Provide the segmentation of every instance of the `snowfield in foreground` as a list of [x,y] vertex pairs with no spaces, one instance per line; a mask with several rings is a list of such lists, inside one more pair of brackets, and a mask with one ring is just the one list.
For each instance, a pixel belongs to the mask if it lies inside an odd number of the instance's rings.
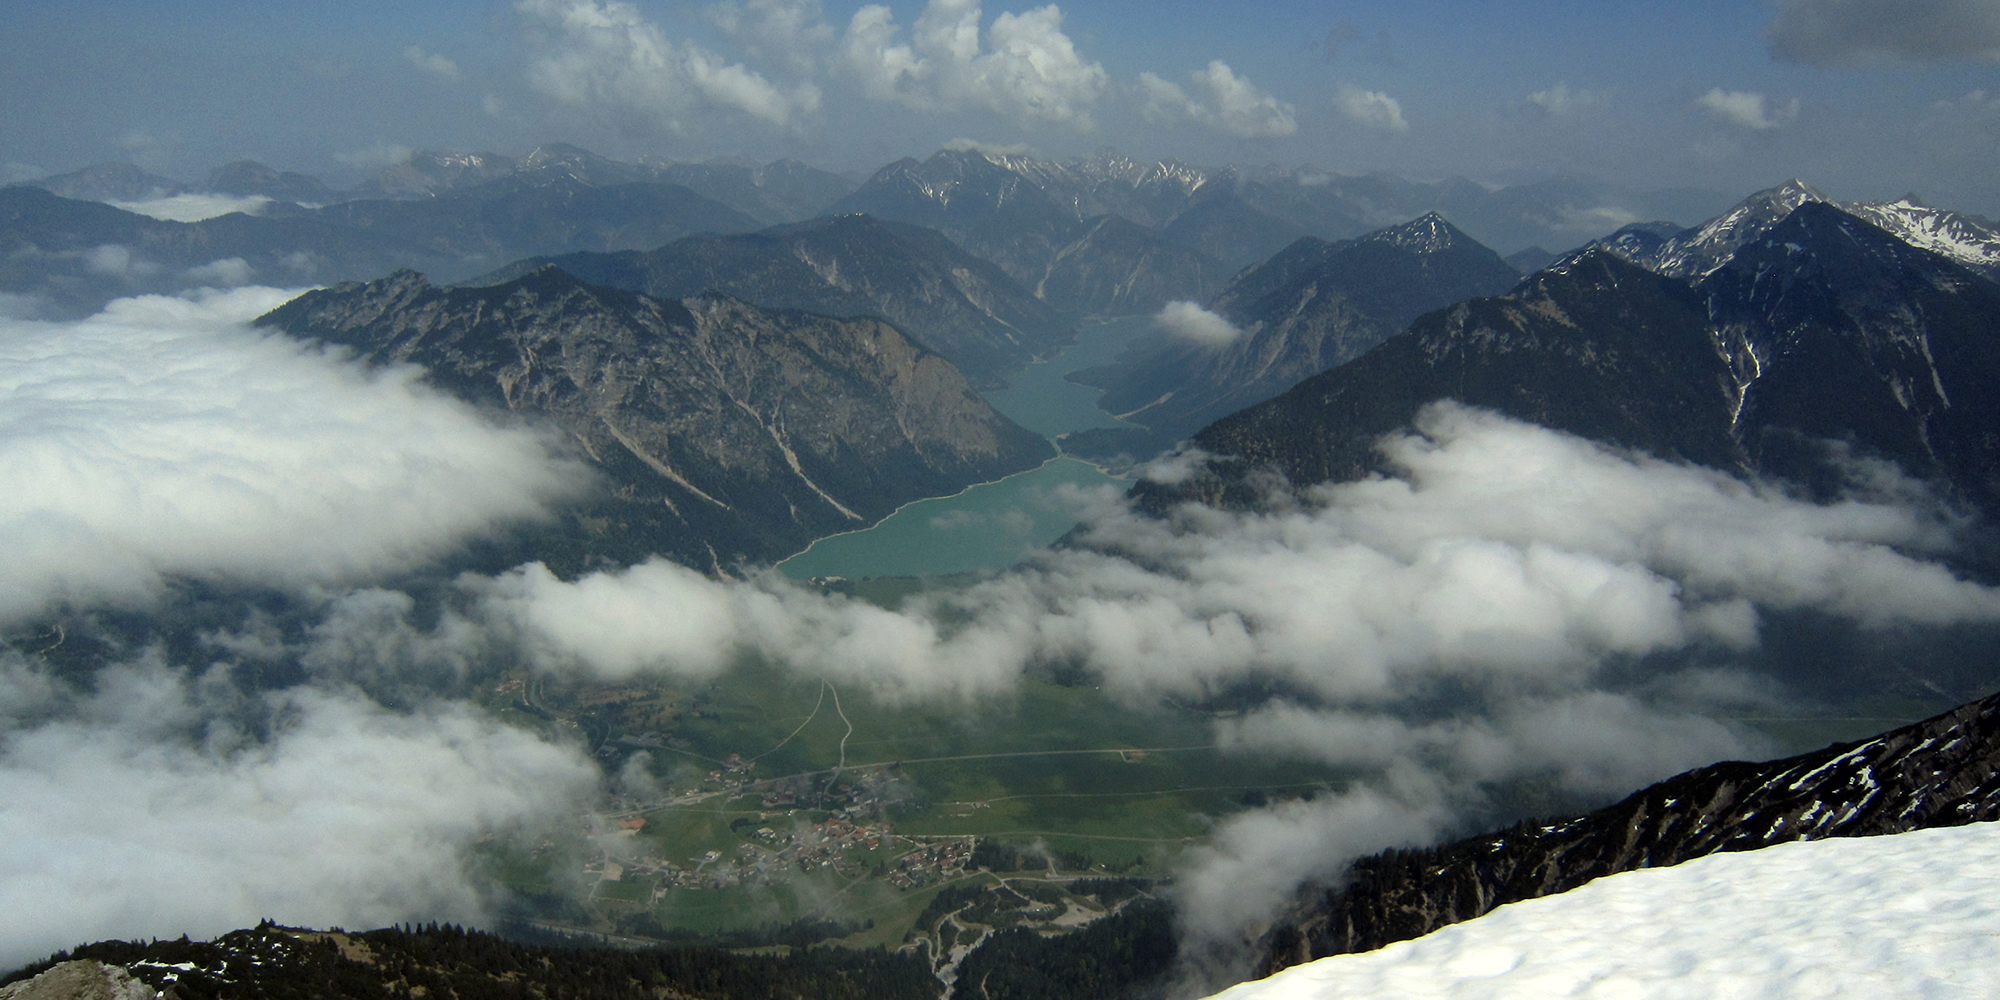
[[1335,998],[1643,998],[2000,997],[2000,821],[1889,836],[1788,843],[1752,852],[1712,855],[1671,868],[1640,870],[1601,878],[1568,893],[1506,905],[1480,918],[1369,953],[1329,957],[1224,991],[1212,1000],[1331,1000]]

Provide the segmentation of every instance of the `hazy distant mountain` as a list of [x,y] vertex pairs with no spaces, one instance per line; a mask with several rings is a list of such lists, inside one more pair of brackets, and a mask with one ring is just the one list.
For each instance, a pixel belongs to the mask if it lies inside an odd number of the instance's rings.
[[1075,374],[1075,380],[1106,390],[1099,406],[1149,428],[1149,433],[1109,431],[1083,433],[1066,439],[1066,448],[1088,454],[1107,455],[1123,452],[1140,459],[1218,418],[1277,395],[1303,379],[1355,358],[1400,331],[1421,314],[1475,296],[1496,294],[1513,286],[1520,276],[1495,254],[1433,213],[1409,223],[1336,244],[1307,236],[1236,277],[1208,306],[1238,331],[1225,344],[1168,335],[1135,348],[1114,365]]
[[110,163],[96,165],[26,183],[30,186],[41,188],[64,198],[95,201],[139,201],[185,193],[189,189],[180,182],[147,172],[130,163]]
[[1029,469],[1053,453],[1046,441],[994,412],[949,361],[912,343],[886,322],[765,309],[720,294],[663,300],[583,282],[548,266],[499,286],[439,289],[414,272],[305,294],[258,321],[293,335],[350,345],[366,360],[423,364],[432,383],[465,399],[554,422],[606,478],[608,487],[557,525],[530,534],[496,561],[538,558],[569,572],[602,558],[631,562],[656,552],[705,571],[728,572],[739,560],[774,561],[800,550],[817,537],[869,526],[904,503]]
[[723,163],[668,163],[656,167],[661,181],[679,184],[769,225],[810,219],[853,190],[856,185],[844,177],[789,159],[782,159],[757,167]]
[[478,185],[510,175],[517,167],[513,158],[495,153],[455,153],[435,151],[425,151],[412,154],[406,162],[389,167],[357,187],[356,194],[363,197],[407,198],[432,196],[458,188]]
[[273,203],[260,217],[232,214],[190,223],[162,221],[91,201],[60,198],[38,187],[14,186],[0,190],[0,291],[40,297],[57,313],[85,314],[118,296],[251,282],[282,286],[378,277],[398,268],[423,268],[445,280],[459,280],[523,257],[581,250],[601,251],[652,247],[692,233],[744,231],[758,228],[756,221],[677,185],[647,183],[598,188],[562,180],[490,198],[440,198],[417,201],[361,200],[308,209]]
[[648,182],[595,186],[567,177],[554,177],[540,184],[474,189],[484,196],[459,195],[414,201],[363,200],[328,206],[313,215],[332,224],[380,235],[454,263],[441,277],[455,281],[525,257],[579,251],[608,251],[651,248],[693,233],[744,232],[760,228],[756,220],[678,185]]
[[927,347],[945,356],[981,385],[996,385],[1004,374],[1035,358],[1049,356],[1073,338],[1073,327],[996,266],[966,252],[933,230],[856,215],[816,219],[752,234],[690,236],[646,252],[584,253],[524,260],[474,282],[492,285],[551,263],[588,282],[643,292],[658,298],[680,298],[714,289],[765,307],[796,309],[837,316],[878,316],[889,320]]
[[809,218],[854,188],[854,184],[841,176],[785,158],[760,167],[728,163],[689,163],[644,159],[636,163],[616,161],[566,143],[543,144],[519,159],[492,153],[420,152],[362,184],[356,194],[379,198],[471,197],[498,198],[549,185],[603,187],[642,183],[679,185],[735,210],[766,226]]
[[1108,315],[1150,311],[1175,298],[1202,297],[1225,277],[1226,265],[1137,223],[1105,222],[1106,212],[1085,217],[1078,212],[1097,207],[1102,199],[1087,187],[1051,184],[1043,174],[976,153],[945,151],[921,162],[909,158],[882,168],[858,190],[832,205],[830,213],[857,212],[938,229],[966,249],[993,262],[1056,307],[1081,315]]
[[200,188],[203,192],[241,196],[261,196],[284,202],[312,205],[323,205],[342,198],[317,178],[296,172],[280,172],[261,163],[246,160],[233,162],[216,168],[210,172]]
[[1157,508],[1183,497],[1235,504],[1256,503],[1251,470],[1272,466],[1296,485],[1355,478],[1377,468],[1376,438],[1408,425],[1420,406],[1447,397],[1578,435],[1735,472],[1785,477],[1825,496],[1838,490],[1843,472],[1833,458],[1840,449],[1887,459],[1985,511],[2000,511],[2000,286],[1824,202],[1806,201],[1761,235],[1742,242],[1696,285],[1630,265],[1607,250],[1592,249],[1539,273],[1505,296],[1472,300],[1426,316],[1370,353],[1199,432],[1193,443],[1230,459],[1178,487],[1142,483],[1138,492]]
[[1765,763],[1725,762],[1679,774],[1594,813],[1522,823],[1508,830],[1424,849],[1390,851],[1357,861],[1338,888],[1309,890],[1265,940],[1261,975],[1328,955],[1368,951],[1486,913],[1507,903],[1562,893],[1602,876],[1643,868],[1666,867],[1714,853],[1750,850],[1798,840],[1884,835],[2000,819],[2000,694],[1873,738]]
[[288,217],[260,218],[234,214],[192,223],[162,221],[89,200],[64,199],[34,186],[0,187],[0,291],[39,298],[54,315],[79,315],[92,313],[112,298],[150,292],[171,292],[190,287],[257,281],[281,287],[333,280],[368,278],[407,265],[451,270],[457,265],[448,258],[370,231],[332,224],[314,213],[300,212]]

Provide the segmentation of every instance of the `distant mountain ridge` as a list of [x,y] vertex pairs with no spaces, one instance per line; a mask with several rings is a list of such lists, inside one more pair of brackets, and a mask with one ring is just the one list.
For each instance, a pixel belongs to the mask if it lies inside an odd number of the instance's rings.
[[968,253],[934,230],[857,215],[826,217],[747,234],[689,236],[650,250],[529,258],[470,283],[495,284],[552,264],[588,282],[673,299],[715,290],[767,307],[803,310],[835,316],[878,316],[889,320],[932,350],[950,359],[983,387],[1000,384],[1001,376],[1025,363],[1054,353],[1073,338],[1073,325],[991,263]]
[[1723,214],[1696,227],[1677,232],[1662,222],[1633,225],[1594,243],[1660,273],[1697,280],[1726,263],[1739,248],[1763,236],[1805,203],[1829,204],[1868,221],[1913,246],[1937,253],[1989,278],[2000,280],[2000,227],[1977,216],[1924,206],[1913,195],[1889,202],[1838,202],[1796,178],[1751,195]]
[[712,573],[729,574],[742,562],[773,562],[800,551],[817,537],[870,526],[902,504],[1032,468],[1053,453],[1047,442],[992,410],[950,362],[912,343],[887,322],[765,309],[719,294],[664,300],[585,283],[552,266],[487,288],[438,288],[414,272],[305,294],[258,320],[294,336],[352,346],[365,361],[419,363],[433,384],[474,403],[543,419],[561,428],[609,487],[544,530],[529,529],[493,563],[540,559],[567,573],[600,560],[635,563],[655,553]]

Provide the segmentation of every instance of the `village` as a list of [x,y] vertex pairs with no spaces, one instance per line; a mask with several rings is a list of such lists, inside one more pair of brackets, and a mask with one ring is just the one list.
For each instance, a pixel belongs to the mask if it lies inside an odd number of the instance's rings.
[[[826,870],[848,880],[879,878],[900,889],[917,889],[966,874],[977,842],[973,836],[922,837],[897,834],[886,818],[888,807],[908,797],[908,783],[893,766],[874,766],[837,775],[821,772],[761,780],[751,778],[755,763],[733,754],[696,787],[678,793],[668,788],[662,800],[642,803],[613,798],[612,832],[601,858],[584,862],[583,873],[601,882],[654,882],[651,900],[656,903],[674,889],[714,889],[772,884],[792,876]],[[752,798],[760,806],[731,821],[728,828],[743,839],[732,849],[709,849],[698,857],[670,858],[658,854],[659,842],[642,836],[648,822],[644,813],[707,802],[729,802]],[[630,852],[619,851],[619,841],[630,841]]]

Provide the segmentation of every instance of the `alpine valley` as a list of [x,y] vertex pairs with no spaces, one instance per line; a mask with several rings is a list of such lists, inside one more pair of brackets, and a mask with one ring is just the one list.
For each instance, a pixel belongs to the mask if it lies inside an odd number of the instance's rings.
[[[1504,187],[1297,169],[947,149],[851,177],[799,164],[620,162],[557,143],[522,154],[415,152],[350,190],[243,160],[190,184],[113,163],[0,188],[0,289],[10,378],[0,468],[35,486],[0,508],[0,534],[47,577],[24,597],[0,586],[0,825],[42,869],[92,872],[110,906],[49,902],[1,956],[0,1000],[78,997],[1178,998],[1418,937],[1610,876],[1799,841],[1896,835],[2000,820],[2000,226],[1916,199],[1839,203],[1796,179],[1741,199],[1560,180]],[[1001,532],[1027,517],[991,491],[1081,460],[1129,482],[1020,488],[1007,501],[1074,525],[1060,542],[981,573],[787,578],[772,568],[822,540],[917,516],[935,532]],[[339,429],[319,460],[260,477],[267,430],[232,421],[254,395],[302,439]],[[1028,385],[1094,395],[1100,418],[1045,436]],[[345,399],[445,416],[398,436],[348,431]],[[152,495],[146,484],[213,444],[225,458],[187,474],[214,504]],[[241,377],[188,394],[176,379],[255,350]],[[90,813],[69,793],[106,759],[105,807]],[[428,517],[440,539],[420,547],[373,534]],[[468,481],[523,495],[486,515]],[[50,347],[113,337],[87,366]],[[278,383],[279,356],[335,389]],[[244,801],[199,791],[213,778],[259,789]],[[173,887],[142,903],[114,900],[120,884]],[[156,520],[114,531],[121,496]],[[227,558],[188,556],[207,537],[227,539]],[[135,335],[174,329],[181,355]],[[171,395],[181,417],[134,419]],[[154,760],[164,784],[115,769]]]

